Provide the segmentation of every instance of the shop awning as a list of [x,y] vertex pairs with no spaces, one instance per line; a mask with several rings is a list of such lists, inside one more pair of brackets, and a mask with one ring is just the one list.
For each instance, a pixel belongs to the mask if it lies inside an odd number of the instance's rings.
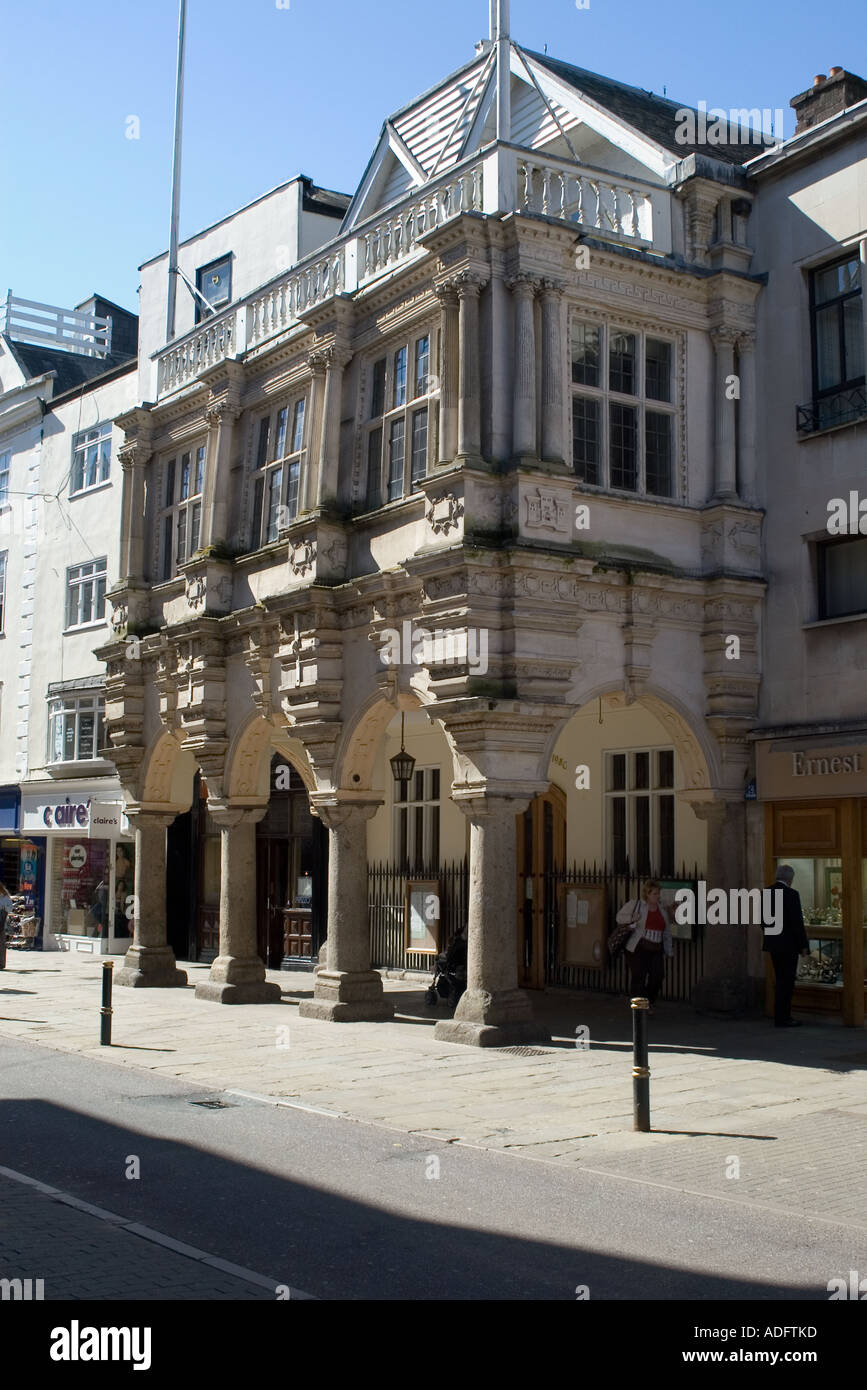
[[16,786],[0,788],[0,832],[17,832],[19,821],[20,789]]

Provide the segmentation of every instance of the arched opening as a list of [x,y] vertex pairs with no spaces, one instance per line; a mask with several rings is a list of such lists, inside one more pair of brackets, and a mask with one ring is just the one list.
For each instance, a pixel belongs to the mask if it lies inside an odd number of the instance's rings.
[[257,953],[269,969],[312,969],[327,930],[327,887],[328,833],[319,818],[312,814],[307,788],[296,766],[278,751],[270,759],[270,791],[267,813],[256,827],[257,877]]

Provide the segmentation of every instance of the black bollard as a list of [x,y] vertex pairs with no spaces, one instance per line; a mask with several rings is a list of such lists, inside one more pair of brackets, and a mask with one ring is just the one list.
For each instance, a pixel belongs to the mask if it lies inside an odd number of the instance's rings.
[[113,960],[102,961],[102,1005],[100,1011],[100,1045],[111,1045],[112,1037],[112,1006]]
[[633,1022],[633,1086],[634,1108],[634,1131],[650,1132],[650,1072],[648,1064],[647,1020],[649,1007],[649,1001],[645,998],[632,998],[631,1003]]

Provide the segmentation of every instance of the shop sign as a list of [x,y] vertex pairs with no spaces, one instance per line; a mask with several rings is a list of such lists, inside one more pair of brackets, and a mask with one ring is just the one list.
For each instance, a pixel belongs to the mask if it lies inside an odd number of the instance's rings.
[[91,837],[111,838],[122,830],[121,818],[123,809],[120,803],[104,803],[90,802],[90,833]]
[[756,756],[759,800],[794,799],[867,796],[867,747],[833,743],[830,739],[825,743],[816,744],[805,741],[798,747],[794,740],[758,743]]
[[64,804],[52,805],[46,805],[43,811],[43,823],[46,828],[84,828],[88,826],[89,820],[89,802],[77,803],[71,803],[68,799]]

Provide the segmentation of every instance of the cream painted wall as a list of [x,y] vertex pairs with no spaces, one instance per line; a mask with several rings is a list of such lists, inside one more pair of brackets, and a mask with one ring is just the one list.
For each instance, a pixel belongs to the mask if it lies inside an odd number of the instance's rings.
[[[599,724],[599,701],[587,705],[572,718],[557,743],[549,767],[549,779],[567,794],[567,862],[605,860],[604,771],[604,754],[608,751],[672,748],[671,739],[656,717],[638,704],[625,708],[609,708],[603,699],[602,720]],[[683,860],[690,869],[694,862],[703,867],[706,850],[706,830],[689,806],[675,800],[675,853],[677,870]],[[576,788],[576,767],[586,765],[590,771],[590,790],[582,791]],[[683,786],[683,772],[675,749],[675,790]]]
[[[421,710],[407,712],[405,748],[416,760],[417,768],[439,767],[441,775],[440,798],[440,861],[447,862],[461,860],[468,851],[468,820],[452,801],[449,794],[452,778],[452,757],[445,737],[438,725],[432,724]],[[385,794],[385,803],[368,823],[368,862],[392,861],[394,855],[391,827],[394,802],[394,782],[388,760],[400,751],[401,720],[398,714],[387,727],[375,766],[372,786]]]

